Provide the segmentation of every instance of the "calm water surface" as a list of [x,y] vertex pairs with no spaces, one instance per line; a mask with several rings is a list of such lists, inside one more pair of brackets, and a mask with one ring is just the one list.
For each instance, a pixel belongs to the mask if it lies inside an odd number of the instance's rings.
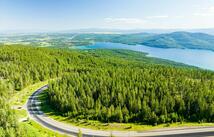
[[177,49],[169,48],[171,49],[158,48],[150,47],[142,45],[129,45],[117,43],[112,43],[98,42],[93,45],[83,46],[79,46],[76,48],[81,49],[126,49],[136,51],[144,52],[148,53],[148,56],[171,60],[174,61],[187,64],[206,69],[213,70],[214,70],[214,52],[212,51],[207,50],[189,49]]

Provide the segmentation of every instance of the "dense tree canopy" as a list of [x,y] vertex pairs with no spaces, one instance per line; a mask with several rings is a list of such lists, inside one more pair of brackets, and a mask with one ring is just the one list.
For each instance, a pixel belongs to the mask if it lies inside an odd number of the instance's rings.
[[26,46],[17,45],[15,46],[0,46],[0,136],[23,136],[18,124],[15,116],[8,101],[14,90],[19,91],[25,87],[34,83],[52,78],[60,78],[60,80],[51,82],[48,94],[48,99],[52,106],[63,115],[71,116],[80,118],[95,119],[106,122],[116,121],[119,122],[144,122],[153,124],[156,123],[164,123],[170,121],[179,121],[184,120],[213,122],[214,104],[214,80],[214,73],[212,72],[189,67],[185,65],[158,59],[146,57],[143,53],[134,52],[123,50],[85,50],[81,51],[75,50],[74,51],[55,49],[26,47]]
[[13,111],[11,109],[8,102],[7,101],[9,97],[8,95],[11,90],[6,83],[2,80],[0,80],[0,137],[7,137],[11,136],[13,137],[18,136],[20,135],[19,130],[18,124],[15,116]]
[[49,92],[49,97],[51,105],[58,111],[67,116],[99,120],[106,122],[142,122],[152,124],[182,121],[186,120],[191,121],[199,121],[214,122],[214,74],[183,69],[174,69],[161,66],[152,66],[148,67],[137,68],[127,67],[120,68],[107,66],[101,69],[97,68],[85,71],[81,71],[69,74],[70,75],[63,76],[61,80],[51,82]]
[[[52,78],[60,77],[67,73],[87,71],[88,69],[92,69],[98,66],[101,68],[105,67],[107,63],[112,66],[127,66],[131,62],[133,63],[129,65],[141,66],[146,63],[151,64],[168,64],[171,66],[178,65],[175,63],[170,63],[166,61],[147,58],[146,59],[145,54],[133,53],[126,51],[121,52],[116,50],[114,51],[84,51],[69,51],[56,49],[36,48],[18,45],[14,45],[12,46],[0,46],[0,136],[6,137],[15,136],[25,136],[24,131],[20,130],[19,126],[13,111],[10,106],[8,100],[14,90],[19,91],[25,87],[34,83]],[[140,65],[138,60],[142,60],[140,59],[144,60]],[[111,55],[115,54],[116,58]]]
[[[130,65],[140,66],[147,65],[144,63],[154,64],[152,63],[163,64],[168,64],[168,61],[152,59],[145,57],[145,54],[135,53],[131,54],[127,51],[119,53],[119,51],[92,51],[88,52],[80,51],[70,51],[53,49],[37,48],[18,46],[2,46],[0,49],[0,78],[6,79],[10,81],[16,90],[20,90],[24,87],[33,83],[51,78],[56,78],[67,72],[71,72],[77,70],[82,70],[99,66],[100,67],[104,67],[108,64],[113,66],[125,66],[129,64],[127,63],[134,62]],[[115,54],[119,56],[115,58],[112,55]],[[127,58],[131,61],[126,61],[127,57],[125,56],[131,56]],[[139,60],[142,59],[141,64],[136,60]],[[169,63],[169,65],[177,65],[174,63]]]

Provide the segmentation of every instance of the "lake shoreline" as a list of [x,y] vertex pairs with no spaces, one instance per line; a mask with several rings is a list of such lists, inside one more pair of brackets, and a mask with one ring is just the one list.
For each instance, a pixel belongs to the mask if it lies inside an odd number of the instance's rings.
[[73,47],[70,49],[81,49],[79,50],[87,49],[85,50],[94,49],[123,49],[141,52],[146,53],[148,57],[153,57],[157,58],[164,59],[193,66],[206,70],[214,71],[214,62],[208,61],[213,58],[214,60],[214,52],[211,50],[197,49],[177,48],[160,48],[143,45],[131,45],[118,43],[104,42],[97,42],[92,45],[88,45],[82,46]]

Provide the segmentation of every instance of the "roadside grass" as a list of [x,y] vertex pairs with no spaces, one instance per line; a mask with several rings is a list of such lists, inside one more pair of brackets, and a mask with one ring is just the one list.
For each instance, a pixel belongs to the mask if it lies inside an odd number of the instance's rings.
[[43,81],[27,87],[20,91],[16,91],[12,96],[10,100],[12,108],[13,108],[17,118],[19,119],[17,120],[23,119],[27,119],[25,120],[20,122],[20,127],[24,130],[25,134],[28,137],[68,137],[65,135],[63,135],[59,133],[55,132],[44,127],[32,120],[29,120],[27,111],[25,107],[24,106],[26,103],[28,99],[32,94],[35,91],[43,86],[47,85],[48,83],[48,81]]
[[28,116],[28,114],[26,110],[24,109],[14,109],[16,116],[18,119],[27,118]]
[[45,128],[40,125],[32,120],[28,120],[30,121],[23,122],[21,123],[21,127],[25,132],[28,137],[69,137],[65,135],[64,135],[54,132],[51,130]]
[[213,126],[214,126],[214,123],[200,123],[186,122],[180,123],[182,122],[172,123],[162,124],[155,126],[142,124],[140,123],[103,123],[98,121],[82,119],[78,119],[67,117],[61,116],[60,113],[59,113],[52,109],[50,105],[47,102],[47,91],[43,91],[38,97],[42,103],[41,105],[41,109],[46,115],[55,120],[69,124],[75,126],[97,130],[109,130],[128,131],[143,131],[159,129],[164,128],[173,128],[192,127]]
[[[214,126],[214,123],[186,123],[188,122],[181,123],[163,124],[155,126],[147,125],[132,123],[104,123],[97,121],[82,119],[78,119],[66,117],[61,116],[60,113],[55,112],[47,102],[46,103],[47,97],[47,91],[43,91],[39,96],[39,98],[42,102],[42,106],[41,108],[44,113],[50,117],[58,121],[59,121],[75,126],[92,129],[99,130],[109,130],[130,131],[135,131],[133,130],[140,131],[151,130],[170,127],[168,128],[184,127],[205,126]],[[24,108],[19,109],[20,105],[22,108],[27,101],[27,100],[32,93],[36,90],[49,83],[47,82],[49,81],[43,81],[45,82],[40,82],[26,88],[21,91],[14,93],[13,97],[11,99],[11,105],[14,106],[18,107],[18,109],[15,109],[16,116],[20,119],[29,117],[28,116],[27,112]],[[21,127],[24,128],[29,135],[29,137],[33,136],[50,137],[62,137],[66,136],[64,135],[59,134],[40,125],[32,120],[27,120],[29,121],[21,122]]]
[[24,104],[25,106],[25,104],[28,99],[32,94],[34,91],[38,89],[47,84],[48,84],[48,81],[42,81],[44,82],[40,82],[33,85],[27,87],[20,91],[15,91],[15,92],[10,100],[12,106],[21,106],[21,108]]

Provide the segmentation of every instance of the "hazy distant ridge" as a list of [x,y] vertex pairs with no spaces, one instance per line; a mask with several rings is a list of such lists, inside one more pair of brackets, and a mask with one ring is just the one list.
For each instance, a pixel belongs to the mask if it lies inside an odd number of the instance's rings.
[[214,36],[202,33],[198,33],[180,32],[175,32],[173,33],[167,34],[163,34],[152,36],[146,40],[143,40],[141,44],[154,47],[169,48],[184,48],[199,49],[203,49],[214,50]]

